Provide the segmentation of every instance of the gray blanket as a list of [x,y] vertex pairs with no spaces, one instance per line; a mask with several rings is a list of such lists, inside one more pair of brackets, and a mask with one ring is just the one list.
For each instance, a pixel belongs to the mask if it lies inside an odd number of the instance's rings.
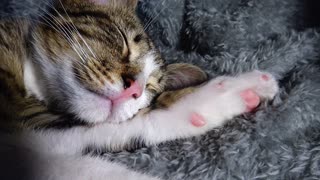
[[206,70],[213,77],[225,74],[235,74],[255,69],[259,69],[268,71],[275,75],[280,83],[281,91],[274,101],[262,104],[257,112],[238,117],[232,120],[224,126],[216,129],[203,136],[190,139],[167,143],[152,147],[144,148],[131,152],[123,152],[112,154],[104,154],[107,158],[123,163],[134,169],[154,174],[167,179],[199,180],[216,179],[320,179],[320,91],[319,50],[320,38],[316,31],[317,20],[320,16],[314,17],[313,9],[319,10],[320,6],[309,1],[289,0],[142,0],[139,5],[138,13],[145,24],[150,35],[168,63],[177,62],[186,62],[195,64]]
[[[179,62],[186,62],[198,65],[213,77],[226,74],[235,74],[256,69],[266,70],[275,75],[279,81],[281,90],[274,101],[262,104],[256,112],[237,117],[222,127],[216,129],[200,137],[165,143],[161,145],[116,153],[102,153],[105,158],[122,163],[136,170],[153,174],[168,179],[194,180],[223,179],[320,179],[320,69],[319,50],[320,38],[317,32],[318,18],[312,10],[319,10],[319,2],[313,4],[312,0],[159,0],[140,0],[138,12],[148,32],[168,63]],[[26,7],[39,0],[2,0],[0,7],[1,12],[16,12],[23,15],[34,10]],[[17,3],[13,9],[5,5],[9,1]]]

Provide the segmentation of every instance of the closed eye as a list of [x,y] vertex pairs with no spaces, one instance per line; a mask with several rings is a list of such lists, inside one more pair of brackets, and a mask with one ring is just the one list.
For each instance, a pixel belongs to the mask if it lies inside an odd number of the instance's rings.
[[129,62],[130,51],[127,38],[124,32],[117,27],[116,27],[123,39],[124,43],[124,48],[122,54],[122,61],[126,63],[130,63]]

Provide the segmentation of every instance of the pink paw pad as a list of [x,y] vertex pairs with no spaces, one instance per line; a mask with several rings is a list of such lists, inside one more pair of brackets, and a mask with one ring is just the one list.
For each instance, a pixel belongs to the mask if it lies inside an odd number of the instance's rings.
[[220,87],[220,89],[224,87],[224,86],[223,82],[219,82],[217,85],[219,89]]
[[247,112],[250,112],[251,111],[259,105],[260,101],[260,99],[258,95],[252,90],[248,89],[249,90],[246,90],[242,92],[240,93],[242,94],[240,94],[243,99],[244,100],[246,104]]
[[262,80],[267,81],[271,78],[267,75],[265,74],[264,74],[261,76]]
[[193,112],[191,115],[191,122],[193,126],[197,127],[201,127],[205,125],[206,123],[206,122],[203,116],[197,113]]

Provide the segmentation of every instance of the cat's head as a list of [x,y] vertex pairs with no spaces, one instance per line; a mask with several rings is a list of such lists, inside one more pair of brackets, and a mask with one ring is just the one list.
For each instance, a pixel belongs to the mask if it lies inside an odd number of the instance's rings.
[[57,0],[56,6],[43,16],[42,20],[45,24],[38,24],[33,31],[33,53],[32,63],[25,65],[26,87],[39,98],[43,100],[56,110],[72,113],[82,120],[90,123],[107,122],[121,122],[130,118],[142,108],[148,106],[154,96],[167,88],[190,85],[204,78],[203,73],[198,69],[192,66],[171,65],[176,72],[181,68],[181,73],[167,73],[162,60],[145,32],[143,27],[135,15],[135,8],[138,0],[69,0],[61,1]]

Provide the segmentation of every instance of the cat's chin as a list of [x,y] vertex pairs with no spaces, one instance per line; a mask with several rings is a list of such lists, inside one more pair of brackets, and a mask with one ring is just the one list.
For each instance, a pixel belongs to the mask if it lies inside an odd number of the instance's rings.
[[93,124],[99,123],[106,122],[110,115],[112,110],[112,104],[111,100],[95,95],[88,93],[86,93],[81,96],[77,98],[76,97],[72,98],[71,103],[72,105],[70,110],[80,119],[88,123]]
[[77,115],[77,117],[88,123],[93,124],[107,123],[118,124],[126,121],[130,119],[138,112],[138,108],[141,103],[139,100],[131,100],[124,102],[115,104],[108,98],[95,95],[94,96],[90,95],[84,96],[80,99],[73,101],[74,106],[73,109],[73,113]]
[[136,99],[133,98],[129,100],[119,103],[112,104],[112,106],[110,114],[107,120],[108,123],[112,123],[116,124],[121,123],[127,121],[131,119],[138,113],[140,109],[142,109],[146,107],[150,104],[151,100],[151,96],[150,96],[144,91],[140,97]]

